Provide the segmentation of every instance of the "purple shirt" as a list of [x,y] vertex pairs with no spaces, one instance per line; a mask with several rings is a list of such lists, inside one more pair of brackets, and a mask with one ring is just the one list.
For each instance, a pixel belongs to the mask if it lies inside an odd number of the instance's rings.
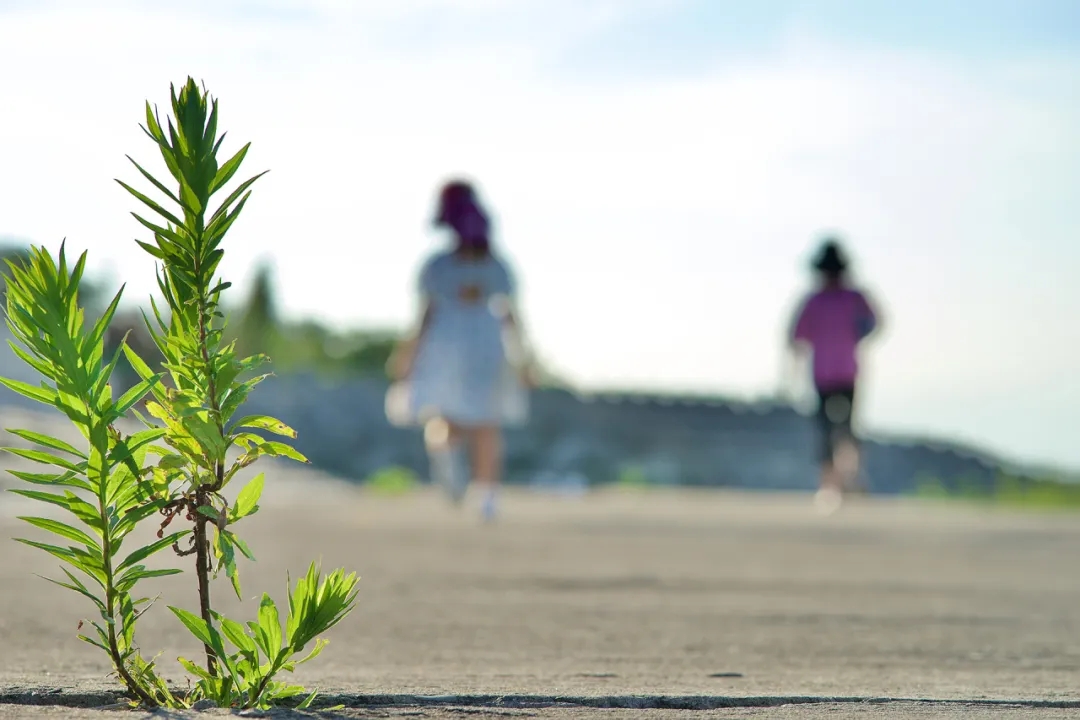
[[812,347],[814,383],[820,390],[832,390],[854,385],[858,373],[857,352],[858,343],[876,327],[877,319],[865,296],[857,290],[842,287],[824,289],[811,294],[803,304],[795,320],[792,336],[793,340],[807,342]]

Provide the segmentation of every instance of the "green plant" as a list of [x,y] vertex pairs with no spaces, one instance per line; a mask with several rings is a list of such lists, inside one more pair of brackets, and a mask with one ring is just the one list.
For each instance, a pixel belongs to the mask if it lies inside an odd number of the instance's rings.
[[34,247],[25,263],[8,261],[6,304],[7,324],[18,343],[10,343],[15,353],[44,377],[39,387],[3,377],[0,382],[22,395],[58,409],[68,417],[86,441],[82,449],[56,438],[23,430],[10,431],[43,449],[5,448],[10,453],[54,469],[44,474],[10,470],[21,480],[50,490],[13,489],[17,494],[64,509],[85,529],[47,517],[22,517],[24,521],[72,543],[65,547],[24,539],[25,543],[50,553],[75,570],[62,569],[69,582],[50,580],[91,600],[101,618],[90,622],[96,632],[79,638],[106,651],[119,678],[139,702],[150,707],[159,703],[150,686],[156,684],[152,664],[140,659],[134,637],[136,620],[149,606],[150,600],[132,596],[138,582],[147,578],[178,573],[179,569],[148,570],[142,561],[179,541],[191,531],[178,531],[122,556],[124,541],[137,525],[165,508],[165,499],[152,499],[143,479],[143,464],[150,445],[166,433],[162,429],[150,429],[125,437],[114,425],[161,378],[153,373],[114,402],[109,381],[120,354],[103,358],[103,336],[121,295],[117,294],[102,317],[89,328],[76,300],[86,258],[85,252],[70,271],[63,246],[57,263],[43,249]]
[[1034,478],[1000,473],[992,487],[975,490],[971,481],[958,483],[956,488],[950,489],[941,481],[933,477],[919,476],[914,493],[916,497],[931,500],[959,501],[995,507],[1035,510],[1052,510],[1073,511],[1080,507],[1080,484],[1055,478]]
[[625,490],[640,490],[650,487],[650,480],[643,467],[638,464],[627,464],[622,467],[619,472],[616,479],[616,487]]
[[[153,235],[153,243],[136,242],[159,261],[158,284],[165,301],[164,311],[152,300],[153,318],[144,318],[164,363],[157,373],[124,342],[111,361],[103,361],[102,338],[121,295],[116,296],[102,320],[86,331],[76,297],[86,255],[69,274],[62,249],[58,266],[44,251],[36,249],[28,269],[11,264],[14,290],[8,297],[8,323],[29,352],[15,350],[48,380],[39,388],[7,380],[5,385],[66,412],[90,443],[86,453],[51,437],[16,431],[27,440],[74,457],[73,462],[43,450],[10,450],[26,458],[59,467],[61,474],[18,474],[23,480],[79,489],[97,498],[96,507],[73,492],[22,494],[67,508],[101,538],[41,517],[27,520],[83,546],[66,548],[36,544],[79,569],[102,588],[102,598],[70,574],[68,587],[97,602],[104,621],[96,644],[108,652],[119,675],[139,704],[184,707],[204,697],[224,707],[265,707],[305,690],[273,679],[318,654],[326,642],[316,638],[339,622],[355,607],[357,577],[338,569],[323,579],[315,564],[291,592],[285,636],[273,601],[264,593],[257,620],[244,626],[212,610],[211,577],[223,569],[237,595],[241,596],[236,554],[255,559],[248,545],[235,533],[235,525],[256,513],[265,478],[260,473],[247,483],[231,504],[223,492],[239,472],[263,456],[307,460],[287,443],[267,440],[260,432],[295,438],[295,432],[273,417],[237,415],[248,395],[265,376],[252,373],[267,361],[264,356],[242,357],[223,338],[225,318],[218,305],[229,283],[217,279],[222,240],[242,210],[259,175],[242,182],[210,213],[210,199],[232,179],[247,153],[247,145],[221,165],[218,161],[217,103],[190,78],[179,93],[171,89],[172,112],[164,126],[147,102],[145,132],[156,144],[176,186],[173,191],[132,160],[139,173],[178,208],[172,211],[126,183],[118,182],[158,216],[153,221],[132,213]],[[204,667],[182,658],[183,666],[198,677],[194,691],[182,697],[172,692],[134,646],[134,625],[149,600],[131,600],[130,591],[139,580],[180,570],[148,570],[137,563],[170,545],[179,556],[194,555],[199,613],[169,607],[203,645]],[[124,535],[158,512],[163,516],[156,542],[135,551],[117,565],[113,561]],[[109,379],[122,352],[142,380],[114,403]],[[123,437],[113,424],[130,410],[148,429]],[[192,527],[165,537],[164,529],[180,516]],[[149,393],[153,395],[144,418],[133,407]],[[314,641],[312,653],[298,661],[292,658]]]
[[367,479],[365,485],[374,492],[381,495],[395,496],[407,494],[416,489],[419,484],[416,474],[411,470],[404,467],[393,466],[380,469]]
[[[249,622],[246,626],[211,610],[213,622],[209,623],[188,611],[174,607],[169,608],[199,640],[214,649],[217,658],[226,669],[224,674],[213,672],[183,658],[181,662],[188,671],[200,678],[198,685],[199,696],[212,700],[222,707],[234,706],[267,708],[279,701],[305,693],[305,687],[273,680],[280,670],[292,672],[296,666],[312,659],[321,653],[328,641],[317,636],[334,626],[350,612],[355,595],[355,574],[345,575],[343,570],[335,570],[323,581],[319,570],[313,562],[306,575],[290,592],[286,631],[283,637],[277,607],[267,594],[263,594],[256,622]],[[292,659],[314,640],[315,645],[308,655],[299,660]],[[316,693],[312,691],[299,706],[306,709],[314,699]],[[226,650],[223,637],[238,649],[233,654]]]

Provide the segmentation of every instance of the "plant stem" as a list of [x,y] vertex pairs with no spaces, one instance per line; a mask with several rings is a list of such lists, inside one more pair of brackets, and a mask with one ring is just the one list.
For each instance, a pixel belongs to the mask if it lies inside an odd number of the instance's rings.
[[254,692],[250,697],[250,702],[254,705],[262,694],[270,681],[280,668],[285,654],[279,650],[279,656],[266,674],[260,681]]
[[106,588],[106,611],[109,619],[108,626],[109,653],[119,676],[127,687],[145,707],[152,709],[158,706],[156,700],[145,691],[128,672],[120,653],[117,641],[115,617],[117,592],[112,564],[113,548],[105,495],[109,469],[107,462],[108,450],[107,446],[98,450],[101,460],[99,479],[100,487],[98,509],[103,528],[102,536],[103,564]]
[[[159,705],[134,679],[126,669],[117,644],[115,624],[109,623],[109,644],[110,654],[117,672],[127,687],[146,708],[153,709]],[[107,589],[107,610],[111,619],[114,611],[113,596],[116,590],[112,587],[111,578],[111,562],[106,560],[106,571],[110,578]]]
[[[224,425],[221,417],[219,400],[217,396],[213,367],[209,352],[206,323],[207,316],[205,299],[201,299],[199,305],[199,318],[200,350],[205,369],[210,406],[218,432],[224,438]],[[214,491],[220,490],[224,481],[224,460],[219,458],[215,460],[215,470]]]
[[[213,627],[211,611],[209,565],[209,556],[210,550],[206,530],[207,517],[196,511],[195,527],[196,569],[197,575],[200,612],[202,618],[208,627]],[[216,676],[217,672],[217,659],[216,652],[208,645],[204,644],[208,674]],[[201,507],[209,504],[206,491],[198,489],[195,496],[196,507]]]
[[[201,616],[208,627],[213,627],[213,618],[211,614],[209,566],[210,549],[206,531],[207,517],[197,512],[195,524],[196,564]],[[207,300],[204,287],[198,302],[199,352],[204,365],[209,405],[219,433],[224,437],[224,431],[216,389],[213,364],[210,355],[207,328]],[[209,491],[215,492],[222,487],[224,475],[224,463],[222,458],[215,458],[214,479]],[[215,652],[210,646],[204,645],[208,674],[217,675],[217,657]],[[195,494],[196,508],[210,505],[209,492],[200,485]],[[197,253],[201,247],[201,242],[196,242],[195,277],[200,277],[200,261]],[[201,228],[203,224],[200,216],[196,225]]]

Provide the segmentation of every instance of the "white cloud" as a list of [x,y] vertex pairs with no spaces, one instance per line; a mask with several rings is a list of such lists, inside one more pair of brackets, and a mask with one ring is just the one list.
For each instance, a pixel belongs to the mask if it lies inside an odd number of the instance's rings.
[[[236,142],[252,140],[248,170],[271,169],[235,230],[225,272],[244,277],[256,256],[275,255],[286,304],[295,312],[323,314],[338,322],[405,322],[414,266],[434,242],[426,225],[434,187],[449,172],[477,176],[496,213],[504,245],[518,264],[527,310],[542,349],[573,377],[590,384],[649,383],[767,393],[779,374],[778,334],[803,281],[802,265],[817,230],[836,227],[850,234],[857,257],[888,312],[890,335],[874,353],[866,416],[872,424],[962,432],[1024,452],[1080,459],[1071,440],[1034,437],[1015,443],[1017,418],[938,411],[951,397],[1023,393],[1052,405],[1074,379],[1061,359],[1080,348],[1072,318],[1080,309],[1074,282],[1080,259],[1071,238],[1077,221],[1065,199],[1078,178],[1080,98],[1071,88],[1073,58],[969,67],[942,58],[833,45],[796,35],[778,52],[727,63],[696,79],[640,82],[606,87],[544,72],[561,50],[633,13],[660,12],[663,3],[522,0],[518,3],[436,0],[353,3],[259,2],[259,14],[218,13],[208,1],[189,11],[162,4],[54,5],[51,11],[17,10],[0,22],[0,63],[17,69],[4,92],[13,111],[0,116],[6,171],[0,178],[0,230],[52,243],[65,235],[119,275],[144,279],[153,263],[133,250],[132,204],[110,178],[134,178],[122,154],[152,161],[152,148],[137,129],[144,97],[164,105],[168,84],[192,73],[222,98],[223,124]],[[135,281],[134,295],[150,293],[152,283]],[[431,28],[432,12],[449,24]]]

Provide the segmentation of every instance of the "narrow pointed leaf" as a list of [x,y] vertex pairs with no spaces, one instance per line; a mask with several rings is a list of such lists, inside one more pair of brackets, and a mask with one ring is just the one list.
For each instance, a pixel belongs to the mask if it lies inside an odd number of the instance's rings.
[[236,421],[233,426],[235,428],[242,428],[259,429],[268,431],[278,435],[293,438],[297,437],[296,431],[276,418],[265,416],[250,415]]
[[232,508],[232,521],[234,522],[255,512],[258,507],[258,502],[264,489],[265,481],[265,474],[259,473],[246,484],[238,496]]
[[177,542],[191,532],[190,530],[184,530],[166,536],[149,545],[140,548],[128,555],[116,568],[116,572],[121,572],[125,569],[138,563],[145,559]]
[[121,180],[116,180],[116,182],[126,189],[130,193],[150,208],[156,212],[169,223],[177,227],[184,227],[184,223],[178,219],[175,215],[164,208],[155,201]]
[[97,540],[93,538],[84,532],[56,520],[27,516],[19,516],[19,519],[39,528],[53,533],[70,540],[84,544],[90,549],[94,549],[100,552],[101,548]]
[[157,375],[141,381],[126,392],[116,403],[116,412],[121,416],[125,414],[145,396],[156,384],[160,382],[161,376]]
[[171,190],[155,178],[147,171],[143,168],[133,159],[130,156],[126,156],[129,161],[138,169],[140,173],[156,187],[160,191],[175,203],[180,204],[179,200]]
[[31,385],[27,383],[8,378],[0,377],[0,384],[1,384],[19,394],[42,403],[51,405],[55,403],[56,397],[55,391],[48,389]]
[[82,470],[79,466],[61,457],[42,451],[33,450],[22,448],[1,448],[10,453],[29,460],[42,464],[52,465],[76,472],[81,472]]
[[177,617],[192,633],[196,638],[204,644],[212,647],[212,640],[208,626],[204,620],[183,609],[168,605],[168,609],[174,613]]
[[258,446],[260,451],[269,456],[282,457],[286,457],[304,463],[309,463],[308,459],[303,455],[290,446],[283,443],[270,441],[262,443]]
[[48,448],[68,453],[84,460],[88,458],[83,452],[63,441],[43,434],[27,430],[15,429],[9,429],[8,432],[26,440],[33,442]]

